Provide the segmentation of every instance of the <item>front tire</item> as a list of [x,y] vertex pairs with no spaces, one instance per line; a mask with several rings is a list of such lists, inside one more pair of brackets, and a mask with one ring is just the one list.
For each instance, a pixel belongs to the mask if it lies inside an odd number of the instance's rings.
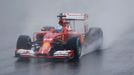
[[73,61],[79,61],[79,60],[81,53],[81,47],[80,38],[78,37],[74,37],[72,38],[67,41],[66,49],[69,50],[73,50],[74,52],[74,57],[70,60]]
[[15,55],[17,57],[20,55],[16,53],[17,50],[20,49],[24,49],[28,50],[31,49],[32,45],[31,38],[29,36],[25,35],[20,35],[17,41]]

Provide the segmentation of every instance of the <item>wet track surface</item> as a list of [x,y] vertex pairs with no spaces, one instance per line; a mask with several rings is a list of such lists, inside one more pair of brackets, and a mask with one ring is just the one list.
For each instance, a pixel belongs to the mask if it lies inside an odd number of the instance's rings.
[[[4,50],[0,53],[0,75],[133,75],[134,73],[134,64],[133,66],[134,61],[133,56],[134,58],[134,50],[133,45],[134,43],[132,39],[132,34],[130,34],[131,38],[129,37],[124,38],[125,41],[120,40],[119,42],[114,45],[114,47],[104,50],[92,52],[82,57],[81,58],[79,62],[72,62],[54,61],[46,61],[41,59],[39,60],[33,59],[29,62],[30,61],[19,61],[15,58],[13,57],[14,53],[13,54],[14,49],[12,48]],[[132,40],[129,40],[130,39]]]
[[[60,0],[55,2],[50,0],[41,0],[35,1],[31,0],[1,0],[0,3],[0,57],[0,75],[134,75],[134,21],[134,14],[133,5],[134,1],[130,0],[81,0],[83,1],[78,0],[78,2],[70,0]],[[39,30],[42,26],[47,25],[55,25],[57,20],[55,16],[61,12],[85,12],[89,14],[90,14],[90,20],[89,25],[92,26],[96,26],[101,27],[104,32],[104,40],[107,44],[112,41],[114,41],[110,46],[105,49],[98,51],[91,52],[81,57],[80,61],[78,62],[70,62],[58,61],[54,60],[48,61],[40,59],[40,60],[33,59],[29,62],[30,61],[18,61],[15,57],[14,59],[14,54],[16,41],[18,36],[22,34],[29,34],[31,35],[34,31]]]

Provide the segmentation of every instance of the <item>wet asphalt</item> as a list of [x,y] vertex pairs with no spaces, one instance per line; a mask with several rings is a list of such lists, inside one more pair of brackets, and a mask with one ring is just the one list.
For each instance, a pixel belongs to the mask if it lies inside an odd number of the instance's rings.
[[16,40],[14,37],[13,43],[7,41],[9,40],[5,41],[12,45],[12,44],[14,45],[12,46],[7,47],[5,46],[1,47],[0,58],[0,75],[134,75],[134,58],[133,60],[134,54],[134,48],[133,46],[134,42],[134,37],[132,32],[129,32],[129,34],[121,40],[118,40],[112,45],[109,48],[97,51],[91,52],[81,57],[80,61],[78,62],[68,62],[60,60],[52,60],[36,59],[32,59],[29,61],[23,61],[19,60],[16,58],[14,58],[14,53],[15,47],[14,47]]

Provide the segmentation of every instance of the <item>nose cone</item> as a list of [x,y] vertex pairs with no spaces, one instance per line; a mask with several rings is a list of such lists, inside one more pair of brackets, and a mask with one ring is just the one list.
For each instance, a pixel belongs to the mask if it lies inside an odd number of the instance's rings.
[[50,42],[44,42],[42,46],[39,51],[40,55],[41,54],[49,55],[49,52],[51,48]]

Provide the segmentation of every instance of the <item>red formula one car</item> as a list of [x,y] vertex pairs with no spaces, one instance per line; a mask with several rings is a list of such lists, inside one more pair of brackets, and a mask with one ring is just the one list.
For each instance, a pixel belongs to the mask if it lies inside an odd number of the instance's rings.
[[[87,25],[87,21],[88,17],[87,14],[75,13],[60,13],[62,14],[58,15],[59,21],[59,25],[56,29],[56,27],[46,26],[41,29],[41,31],[37,32],[34,33],[32,41],[31,38],[29,36],[25,35],[20,35],[17,41],[16,49],[15,52],[15,56],[19,58],[59,58],[59,59],[63,58],[71,60],[79,60],[80,54],[81,56],[82,45],[84,44],[84,40],[85,40],[91,36],[90,33],[94,36],[93,31],[94,33],[98,32],[93,30],[95,29],[93,28],[89,30],[88,31]],[[84,25],[80,25],[84,28],[77,28],[75,25],[76,21],[83,21],[84,23]],[[100,30],[98,27],[97,30]],[[93,40],[95,39],[90,38]],[[82,29],[83,31],[83,32],[81,31]],[[79,33],[78,31],[79,29]],[[102,36],[102,33],[101,34]],[[99,49],[99,46],[98,47]]]

